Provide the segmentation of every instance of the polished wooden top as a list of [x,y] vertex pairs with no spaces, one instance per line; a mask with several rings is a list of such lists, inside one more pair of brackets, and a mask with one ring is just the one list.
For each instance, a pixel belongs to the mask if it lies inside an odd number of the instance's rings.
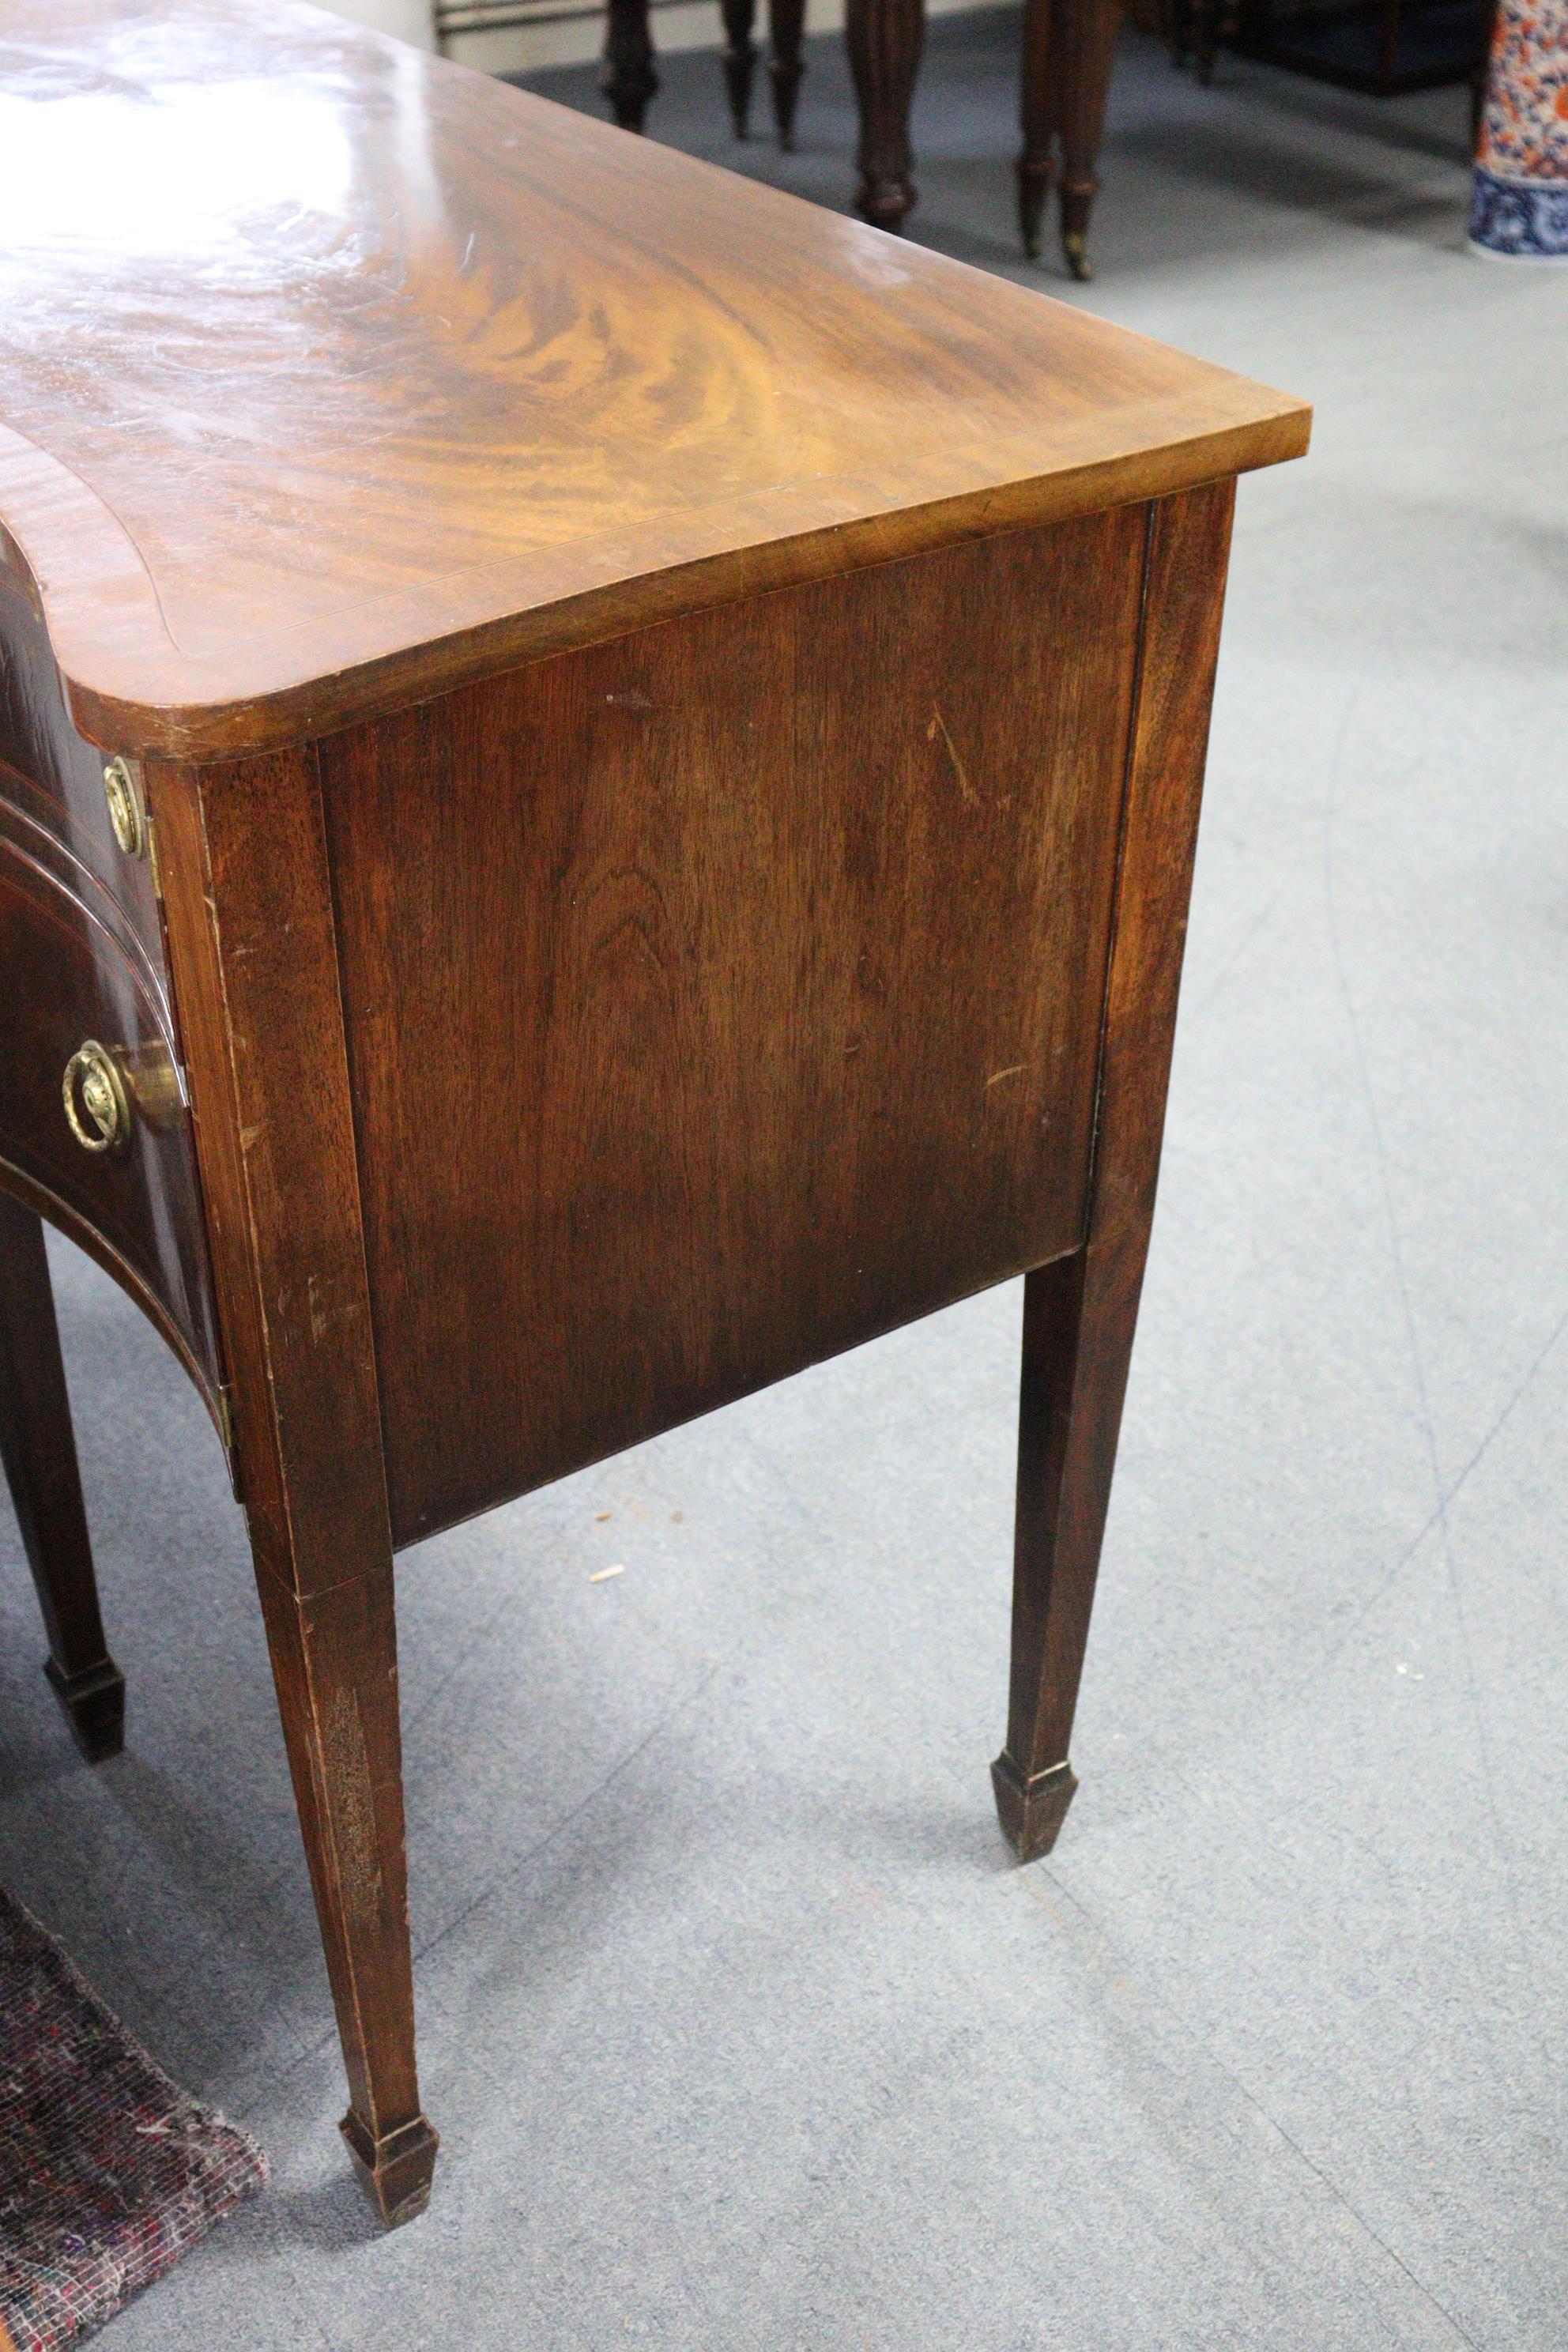
[[591,641],[674,612],[959,539],[1171,489],[1300,452],[1310,423],[1305,405],[1034,294],[285,0],[0,0],[0,520],[37,590],[79,726],[116,750],[211,755],[295,740],[533,654]]

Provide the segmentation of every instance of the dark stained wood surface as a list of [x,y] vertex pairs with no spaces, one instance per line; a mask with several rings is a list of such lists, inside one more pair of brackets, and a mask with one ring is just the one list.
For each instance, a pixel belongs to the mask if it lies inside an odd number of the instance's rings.
[[0,244],[0,516],[37,585],[79,726],[114,751],[215,754],[295,740],[488,670],[756,589],[1192,484],[1300,451],[1309,418],[1303,404],[1005,283],[309,10],[236,0],[0,0],[5,236]]
[[558,658],[321,746],[395,1537],[401,1542],[716,1405],[1079,1242],[1119,793],[1139,619],[1144,510],[1134,508],[856,573]]

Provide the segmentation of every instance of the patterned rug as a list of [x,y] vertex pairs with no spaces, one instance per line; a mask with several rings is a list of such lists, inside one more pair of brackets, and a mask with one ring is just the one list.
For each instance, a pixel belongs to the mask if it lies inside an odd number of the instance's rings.
[[115,2314],[140,2289],[164,2273],[230,2209],[266,2181],[267,2159],[247,2136],[183,2095],[100,2003],[58,1946],[20,1906],[0,1889],[0,2352],[60,2352]]

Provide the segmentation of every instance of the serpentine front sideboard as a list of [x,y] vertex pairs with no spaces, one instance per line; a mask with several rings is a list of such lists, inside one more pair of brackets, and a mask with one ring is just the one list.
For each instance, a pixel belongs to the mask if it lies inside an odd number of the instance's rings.
[[1304,405],[1017,289],[283,0],[0,0],[0,1439],[48,1627],[51,1676],[89,1753],[118,1744],[121,1687],[100,1624],[38,1221],[49,1219],[120,1278],[207,1400],[243,1507],[350,2083],[347,2142],[388,2221],[426,2201],[437,2147],[416,2084],[394,1614],[395,1549],[984,1286],[1026,1273],[1012,1706],[994,1785],[1004,1828],[1025,1860],[1049,1846],[1074,1787],[1067,1752],[1152,1208],[1236,474],[1305,447]]

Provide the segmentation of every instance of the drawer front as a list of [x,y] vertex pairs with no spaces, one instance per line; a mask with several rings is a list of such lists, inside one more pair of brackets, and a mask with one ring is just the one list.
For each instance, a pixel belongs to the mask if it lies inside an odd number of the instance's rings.
[[105,790],[104,772],[109,755],[78,733],[67,708],[51,646],[21,574],[4,562],[0,544],[0,796],[47,828],[112,897],[128,924],[154,960],[161,959],[161,925],[149,855],[144,841],[139,854],[128,855],[116,837]]
[[[215,1408],[219,1380],[216,1330],[189,1126],[172,1027],[153,962],[121,910],[41,829],[0,803],[0,1155],[15,1188],[90,1251],[125,1286],[163,1331]],[[76,1063],[68,1110],[66,1072],[86,1045],[102,1050]],[[122,1129],[105,1144],[102,1120]]]

